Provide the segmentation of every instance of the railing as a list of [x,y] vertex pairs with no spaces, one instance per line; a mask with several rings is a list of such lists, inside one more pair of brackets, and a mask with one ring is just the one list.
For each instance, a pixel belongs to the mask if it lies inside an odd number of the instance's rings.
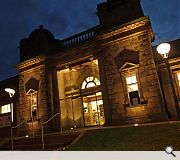
[[75,35],[70,37],[63,40],[62,41],[62,48],[63,48],[75,45],[75,44],[88,40],[93,38],[95,34],[95,27],[90,29]]
[[27,124],[27,120],[25,120],[23,121],[17,125],[13,127],[11,127],[11,147],[13,151],[13,129],[17,128],[26,122]]
[[[50,119],[40,125],[42,125],[41,128],[42,126],[41,130],[42,128],[42,146],[44,151],[44,129],[43,124],[44,125],[48,123],[58,115],[61,115],[61,113],[57,113],[50,118]],[[62,136],[62,129],[61,116],[60,118],[60,130]]]

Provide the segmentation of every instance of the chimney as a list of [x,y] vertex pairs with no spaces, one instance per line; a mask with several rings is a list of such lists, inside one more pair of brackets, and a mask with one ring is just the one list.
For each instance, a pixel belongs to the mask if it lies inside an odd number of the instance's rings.
[[144,16],[142,8],[140,2],[140,0],[107,0],[107,2],[104,2],[97,5],[97,13],[99,20],[100,25],[108,28],[120,25],[131,21],[142,17]]

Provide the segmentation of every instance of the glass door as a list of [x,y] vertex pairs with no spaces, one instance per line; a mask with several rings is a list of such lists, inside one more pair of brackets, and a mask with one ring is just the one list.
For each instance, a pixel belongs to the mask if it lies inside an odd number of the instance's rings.
[[[88,95],[90,96],[83,97],[83,102],[84,118],[85,126],[90,126],[103,125],[105,120],[104,119],[104,114],[103,103],[102,98],[101,100],[99,96],[99,98],[95,95]],[[98,93],[101,94],[101,92]]]

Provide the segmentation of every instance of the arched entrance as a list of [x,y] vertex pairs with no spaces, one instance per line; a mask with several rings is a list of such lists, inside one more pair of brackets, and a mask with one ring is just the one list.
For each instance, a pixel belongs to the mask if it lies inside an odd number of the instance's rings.
[[100,82],[97,77],[92,76],[88,76],[83,82],[81,87],[82,101],[83,105],[84,121],[85,126],[89,126],[102,125],[105,123],[104,112],[103,106],[102,95],[100,86]]
[[103,103],[101,90],[101,86],[100,82],[98,78],[99,76],[99,72],[98,61],[96,60],[87,60],[84,62],[79,62],[79,64],[68,67],[61,69],[57,72],[58,81],[58,85],[60,100],[61,122],[64,129],[74,128],[78,128],[86,126],[103,125],[105,120],[104,115]]

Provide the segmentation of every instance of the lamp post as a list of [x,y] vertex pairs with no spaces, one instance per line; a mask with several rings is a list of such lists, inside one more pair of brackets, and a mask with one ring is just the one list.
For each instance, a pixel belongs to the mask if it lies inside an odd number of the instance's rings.
[[[5,90],[8,94],[9,93],[10,98],[12,98],[14,96],[15,92],[16,91],[10,88],[5,88]],[[13,107],[11,103],[10,103],[11,117],[11,124],[13,121]],[[13,136],[12,125],[11,127],[11,141],[12,151],[13,149]]]
[[[15,90],[10,88],[5,88],[4,90],[8,93],[9,93],[10,98],[12,98],[14,96],[15,92]],[[13,123],[13,107],[11,103],[10,103],[11,116],[11,120]]]
[[168,74],[170,81],[171,88],[173,96],[175,107],[176,112],[177,116],[177,120],[178,119],[180,118],[179,115],[180,117],[179,110],[179,105],[178,100],[176,95],[175,86],[173,81],[172,74],[168,60],[168,55],[171,47],[170,44],[166,43],[161,43],[159,46],[158,44],[157,51],[160,55],[161,54],[164,60],[168,73]]

